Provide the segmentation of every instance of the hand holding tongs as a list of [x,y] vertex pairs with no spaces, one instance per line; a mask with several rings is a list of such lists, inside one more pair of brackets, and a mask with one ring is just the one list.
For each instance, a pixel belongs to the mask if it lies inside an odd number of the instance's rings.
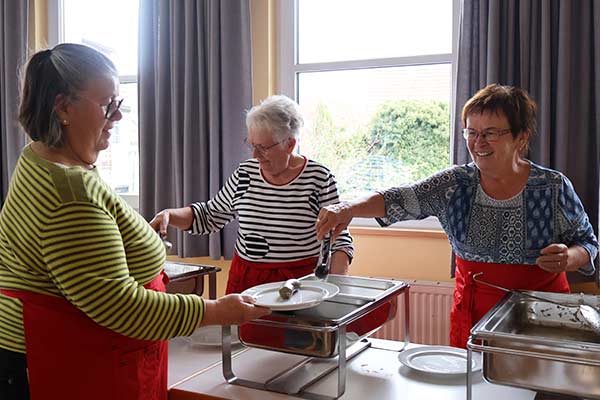
[[322,280],[326,280],[330,272],[331,258],[331,232],[329,232],[323,239],[321,246],[319,257],[314,273],[317,278]]

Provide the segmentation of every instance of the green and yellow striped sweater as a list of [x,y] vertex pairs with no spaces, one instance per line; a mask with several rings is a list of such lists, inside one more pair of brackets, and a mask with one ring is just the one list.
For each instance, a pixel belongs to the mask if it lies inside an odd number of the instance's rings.
[[[156,340],[191,334],[203,316],[203,300],[195,295],[166,294],[144,289],[143,285],[154,279],[163,268],[165,253],[161,240],[141,216],[130,207],[103,182],[95,170],[62,167],[38,157],[28,145],[23,151],[14,172],[7,197],[0,214],[0,287],[64,297],[100,325],[127,336],[148,340]],[[15,299],[0,295],[0,348],[25,353],[21,303]]]

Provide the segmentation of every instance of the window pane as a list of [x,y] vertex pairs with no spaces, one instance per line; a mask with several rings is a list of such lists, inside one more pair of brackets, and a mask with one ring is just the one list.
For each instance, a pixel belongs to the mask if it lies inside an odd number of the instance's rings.
[[139,189],[139,182],[138,125],[137,92],[137,83],[120,84],[120,96],[124,98],[121,110],[123,117],[115,126],[111,132],[110,145],[107,150],[101,151],[96,164],[103,179],[119,193],[137,194]]
[[419,180],[449,165],[449,151],[451,72],[451,64],[432,65],[306,73],[298,74],[299,101],[305,117],[305,128],[301,134],[300,151],[309,157],[323,163],[333,171],[337,178],[342,198],[352,198],[372,191]]
[[309,63],[412,56],[430,54],[450,54],[452,50],[452,0],[299,0],[299,25],[298,29],[299,51],[299,63]]
[[137,75],[138,0],[64,0],[64,41],[68,42],[85,44],[100,50],[110,58],[116,65],[120,75]]

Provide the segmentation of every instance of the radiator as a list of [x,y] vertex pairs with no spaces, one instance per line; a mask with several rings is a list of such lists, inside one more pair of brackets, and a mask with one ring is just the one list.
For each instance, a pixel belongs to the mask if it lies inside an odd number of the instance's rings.
[[[450,313],[452,302],[453,283],[421,281],[405,281],[410,284],[410,297],[409,301],[410,313],[410,325],[409,330],[411,342],[416,343],[434,345],[449,345]],[[376,338],[395,340],[404,340],[404,309],[404,295],[399,295],[398,300],[398,305],[396,317],[385,324],[372,336]]]

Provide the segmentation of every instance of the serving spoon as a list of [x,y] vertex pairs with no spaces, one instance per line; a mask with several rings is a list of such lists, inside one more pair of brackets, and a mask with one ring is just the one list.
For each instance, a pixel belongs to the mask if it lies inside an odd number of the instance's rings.
[[514,293],[537,300],[565,307],[577,307],[577,311],[576,315],[579,320],[591,329],[597,334],[600,335],[600,313],[596,307],[584,304],[577,305],[567,304],[530,294],[522,291],[509,289],[477,279],[484,272],[480,272],[472,275],[473,280],[478,283],[509,293]]

